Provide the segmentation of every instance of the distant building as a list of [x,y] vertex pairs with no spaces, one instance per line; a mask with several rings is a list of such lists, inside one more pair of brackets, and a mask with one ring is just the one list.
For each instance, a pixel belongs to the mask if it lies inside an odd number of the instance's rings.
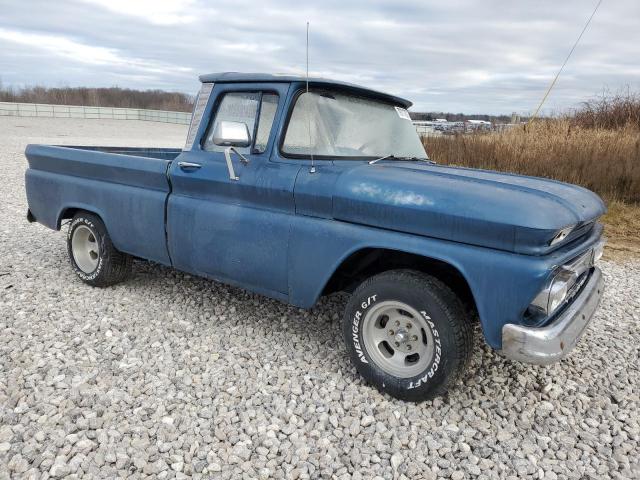
[[[413,123],[419,135],[423,136],[440,135],[448,135],[462,133],[497,131],[498,132],[506,130],[522,124],[522,122],[512,123],[494,123],[490,121],[475,119],[471,119],[463,121],[450,121],[440,118],[433,120],[415,120]],[[520,118],[518,115],[516,118]]]
[[436,130],[434,125],[435,121],[412,121],[415,127],[418,134],[422,136],[427,136],[440,134]]
[[492,130],[492,122],[483,120],[475,120],[471,119],[465,121],[465,131]]

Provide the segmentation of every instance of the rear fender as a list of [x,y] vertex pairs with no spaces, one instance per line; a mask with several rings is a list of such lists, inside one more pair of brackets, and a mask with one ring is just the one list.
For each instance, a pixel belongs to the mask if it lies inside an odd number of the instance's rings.
[[[90,205],[82,203],[74,203],[63,206],[58,213],[56,223],[56,230],[60,230],[62,225],[62,220],[73,218],[78,211],[85,211],[93,214],[99,217],[105,225],[105,226],[109,232],[109,224],[104,213],[101,209],[95,207],[95,205]],[[119,247],[114,244],[117,249]]]

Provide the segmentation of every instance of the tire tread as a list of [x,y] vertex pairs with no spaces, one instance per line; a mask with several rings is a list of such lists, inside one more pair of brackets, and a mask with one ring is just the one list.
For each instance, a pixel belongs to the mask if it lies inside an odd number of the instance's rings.
[[364,281],[353,293],[346,310],[348,312],[352,306],[352,302],[356,302],[362,296],[362,292],[375,283],[386,282],[400,283],[415,288],[423,290],[442,310],[456,344],[456,355],[453,359],[451,371],[445,381],[433,386],[426,395],[416,398],[410,394],[400,395],[395,391],[395,396],[406,400],[421,401],[445,394],[450,386],[458,380],[469,364],[473,353],[474,337],[474,327],[459,297],[443,282],[429,274],[408,269],[386,271],[373,276]]
[[96,226],[100,240],[101,255],[103,255],[103,268],[99,275],[90,280],[79,277],[83,281],[91,286],[100,287],[107,287],[121,282],[127,279],[131,275],[133,261],[133,257],[125,253],[118,250],[114,247],[103,221],[96,215],[89,212],[77,212],[73,218],[70,225],[70,229],[68,237],[68,248],[70,260],[75,271],[77,268],[74,263],[71,246],[71,230],[75,222],[79,218],[85,218]]

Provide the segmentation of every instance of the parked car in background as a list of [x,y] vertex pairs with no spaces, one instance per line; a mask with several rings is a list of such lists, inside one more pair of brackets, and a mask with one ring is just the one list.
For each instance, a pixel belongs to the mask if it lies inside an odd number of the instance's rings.
[[359,372],[379,389],[401,399],[418,401],[443,393],[463,371],[472,353],[475,326],[479,323],[487,343],[511,359],[544,365],[559,360],[571,350],[593,315],[603,291],[602,274],[595,264],[603,250],[602,228],[597,219],[606,211],[600,198],[584,188],[544,179],[436,165],[429,159],[407,112],[410,101],[355,85],[327,80],[257,74],[204,74],[184,149],[28,145],[26,150],[28,219],[57,230],[68,219],[67,245],[71,266],[81,281],[99,288],[123,281],[131,272],[133,258],[142,258],[253,291],[307,309],[321,297],[340,290],[352,294],[341,321],[346,348]]

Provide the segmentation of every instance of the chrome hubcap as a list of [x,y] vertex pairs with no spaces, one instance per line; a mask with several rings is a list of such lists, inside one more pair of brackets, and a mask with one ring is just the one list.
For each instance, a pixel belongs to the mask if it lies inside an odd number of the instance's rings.
[[366,314],[363,321],[363,340],[366,348],[374,363],[387,373],[400,378],[409,378],[420,374],[427,368],[434,355],[434,344],[432,332],[423,316],[412,307],[402,302],[394,301],[385,301],[374,306]]
[[100,251],[96,237],[90,228],[84,225],[80,225],[74,230],[71,243],[73,256],[75,262],[79,269],[88,274],[94,272],[98,265]]
[[396,333],[395,338],[395,342],[399,344],[398,345],[402,344],[403,345],[407,343],[408,338],[407,333],[407,332],[403,330]]

